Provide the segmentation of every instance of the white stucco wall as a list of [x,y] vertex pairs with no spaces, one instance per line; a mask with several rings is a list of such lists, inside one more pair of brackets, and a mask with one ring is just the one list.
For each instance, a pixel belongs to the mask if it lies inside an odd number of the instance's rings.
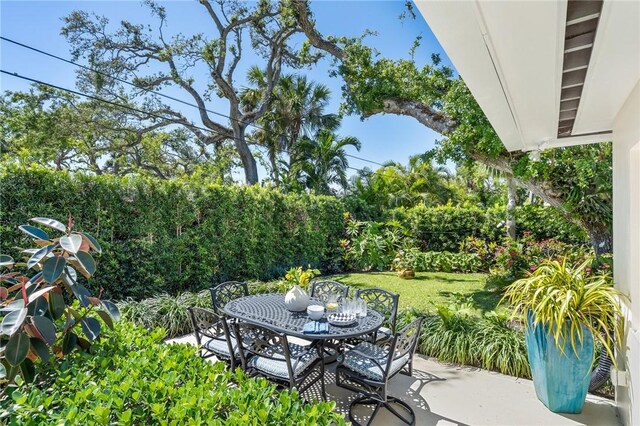
[[640,425],[640,82],[638,82],[623,106],[615,118],[613,130],[613,168],[614,266],[616,286],[628,295],[630,300],[625,303],[627,336],[621,356],[624,363],[626,382],[616,387],[616,397],[622,419],[626,425]]

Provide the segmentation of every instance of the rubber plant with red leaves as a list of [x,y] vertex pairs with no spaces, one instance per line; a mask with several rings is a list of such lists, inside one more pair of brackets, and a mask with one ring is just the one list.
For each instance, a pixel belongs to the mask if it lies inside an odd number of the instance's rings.
[[[4,388],[19,376],[26,381],[33,381],[38,360],[46,362],[53,356],[58,359],[76,349],[87,350],[100,335],[103,324],[111,328],[120,315],[115,303],[91,295],[89,291],[82,283],[82,278],[90,279],[96,271],[96,263],[92,254],[101,253],[101,247],[97,240],[88,233],[74,231],[71,214],[67,225],[56,220],[43,217],[31,218],[31,222],[46,227],[46,231],[39,227],[27,224],[19,226],[20,230],[33,240],[37,247],[23,250],[26,263],[16,263],[12,257],[0,254],[0,388]],[[59,233],[54,239],[48,234],[53,231]],[[26,272],[13,271],[18,267],[26,268]]]

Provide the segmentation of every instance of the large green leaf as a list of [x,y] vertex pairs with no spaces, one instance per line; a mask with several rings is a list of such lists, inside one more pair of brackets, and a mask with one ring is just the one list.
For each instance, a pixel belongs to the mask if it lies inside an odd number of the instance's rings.
[[109,314],[115,321],[119,321],[120,319],[120,313],[119,309],[116,304],[110,301],[106,300],[104,300],[101,305]]
[[67,229],[65,225],[58,221],[53,219],[42,217],[36,217],[29,220],[49,227],[53,228],[62,232],[66,232]]
[[99,336],[101,328],[100,322],[96,319],[92,317],[86,317],[81,319],[81,326],[84,333],[86,337],[90,340],[95,340]]
[[36,291],[29,295],[29,300],[28,304],[30,304],[45,294],[56,288],[56,286],[49,286],[40,289]]
[[76,253],[76,257],[78,261],[85,270],[89,275],[93,275],[96,269],[96,265],[95,261],[92,256],[88,253],[80,251]]
[[55,256],[48,259],[44,263],[42,272],[45,281],[51,283],[55,282],[60,276],[63,273],[66,262],[64,257],[60,256]]
[[52,244],[47,246],[43,247],[34,253],[27,262],[27,268],[29,269],[34,267],[35,266],[46,256],[54,249],[56,245]]
[[26,358],[20,365],[21,375],[25,382],[30,383],[34,381],[35,377],[35,367],[33,363],[30,359]]
[[71,286],[71,290],[78,300],[83,307],[87,307],[91,305],[90,301],[87,299],[92,296],[87,288],[80,284],[76,284]]
[[82,244],[82,236],[78,234],[72,234],[70,235],[61,237],[59,241],[60,244],[63,249],[71,253],[76,254],[79,250]]
[[0,325],[0,333],[6,335],[11,336],[15,334],[20,328],[24,322],[28,312],[26,308],[21,309],[12,311],[7,314]]
[[24,332],[20,332],[13,335],[9,340],[6,346],[5,353],[5,358],[12,366],[16,366],[23,362],[26,358],[29,350],[30,344],[29,338],[28,334]]
[[38,331],[44,340],[48,345],[53,345],[56,341],[57,337],[56,330],[55,326],[51,320],[43,316],[31,318],[31,322]]
[[30,338],[31,349],[45,362],[50,358],[51,354],[49,347],[41,340],[37,338]]
[[22,299],[18,299],[1,308],[0,309],[0,313],[3,314],[7,314],[7,313],[25,308],[25,304],[23,300]]
[[114,325],[113,320],[109,313],[105,311],[99,310],[98,309],[97,313],[100,317],[111,330],[115,329],[114,328]]
[[65,275],[71,280],[70,284],[75,284],[77,281],[77,273],[73,266],[69,264],[67,264],[65,268]]
[[71,332],[64,337],[63,342],[62,348],[63,350],[63,354],[67,355],[68,354],[74,350],[77,344],[77,336],[75,333]]
[[90,247],[98,253],[102,252],[101,246],[95,238],[91,235],[87,233],[81,233],[82,235],[87,241]]
[[13,258],[11,256],[5,255],[0,255],[0,267],[12,267],[14,264],[15,263]]
[[56,320],[62,316],[66,307],[63,295],[59,293],[53,292],[49,294],[49,306],[52,317]]
[[36,239],[45,240],[49,240],[49,238],[48,234],[44,231],[36,227],[29,225],[22,225],[18,227],[20,228],[19,229],[28,235]]
[[30,316],[42,316],[47,314],[49,308],[47,298],[43,297],[39,297],[33,300],[30,296],[30,301],[27,308]]
[[41,282],[42,274],[43,276],[42,271],[41,271],[37,273],[32,277],[29,280],[26,284],[25,287],[28,289],[34,285],[35,284],[37,284]]

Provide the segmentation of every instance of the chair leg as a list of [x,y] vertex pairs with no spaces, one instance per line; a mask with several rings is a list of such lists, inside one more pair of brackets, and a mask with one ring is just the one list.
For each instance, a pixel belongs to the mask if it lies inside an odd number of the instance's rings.
[[[355,420],[353,413],[354,408],[358,405],[375,405],[374,410],[366,425],[370,425],[377,414],[380,408],[385,408],[404,423],[411,426],[415,425],[415,414],[412,408],[405,402],[397,398],[389,396],[386,402],[375,399],[367,395],[354,399],[350,405],[348,416],[353,425],[361,426],[362,424]],[[398,406],[407,413],[403,415],[398,412],[394,406]]]

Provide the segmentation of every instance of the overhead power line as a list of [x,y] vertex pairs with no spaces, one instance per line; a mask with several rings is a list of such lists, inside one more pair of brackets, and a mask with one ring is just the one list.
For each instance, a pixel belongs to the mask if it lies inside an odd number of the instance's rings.
[[[34,83],[39,84],[89,99],[99,102],[107,104],[151,117],[168,121],[175,124],[184,125],[184,123],[171,117],[167,117],[157,113],[146,111],[127,105],[112,101],[93,95],[49,83],[36,79],[21,75],[15,72],[11,72],[0,68],[0,73]],[[223,136],[226,139],[239,140],[238,138],[217,132],[213,130],[192,124],[190,124],[191,127],[207,132],[209,132]],[[363,169],[358,169],[353,167],[347,166],[347,168],[360,172],[365,170]],[[290,151],[283,149],[278,150],[291,155]]]
[[[0,40],[2,40],[32,51],[52,58],[83,69],[130,86],[140,90],[157,95],[162,97],[200,110],[202,109],[207,112],[239,123],[248,125],[260,130],[267,132],[268,130],[254,123],[249,123],[219,112],[205,108],[201,108],[195,104],[166,94],[159,91],[146,88],[129,81],[109,74],[91,67],[76,62],[71,60],[37,48],[0,35]],[[348,157],[381,166],[385,166],[382,163],[349,154],[344,154]],[[79,92],[75,92],[68,89],[60,88],[60,90],[66,90],[86,97],[90,96]],[[211,129],[199,127],[194,125],[193,127],[198,128],[205,131],[217,133]],[[15,72],[14,74],[4,72],[8,74],[18,76]],[[280,150],[288,154],[290,153],[285,150]],[[109,103],[110,101],[102,99]]]

